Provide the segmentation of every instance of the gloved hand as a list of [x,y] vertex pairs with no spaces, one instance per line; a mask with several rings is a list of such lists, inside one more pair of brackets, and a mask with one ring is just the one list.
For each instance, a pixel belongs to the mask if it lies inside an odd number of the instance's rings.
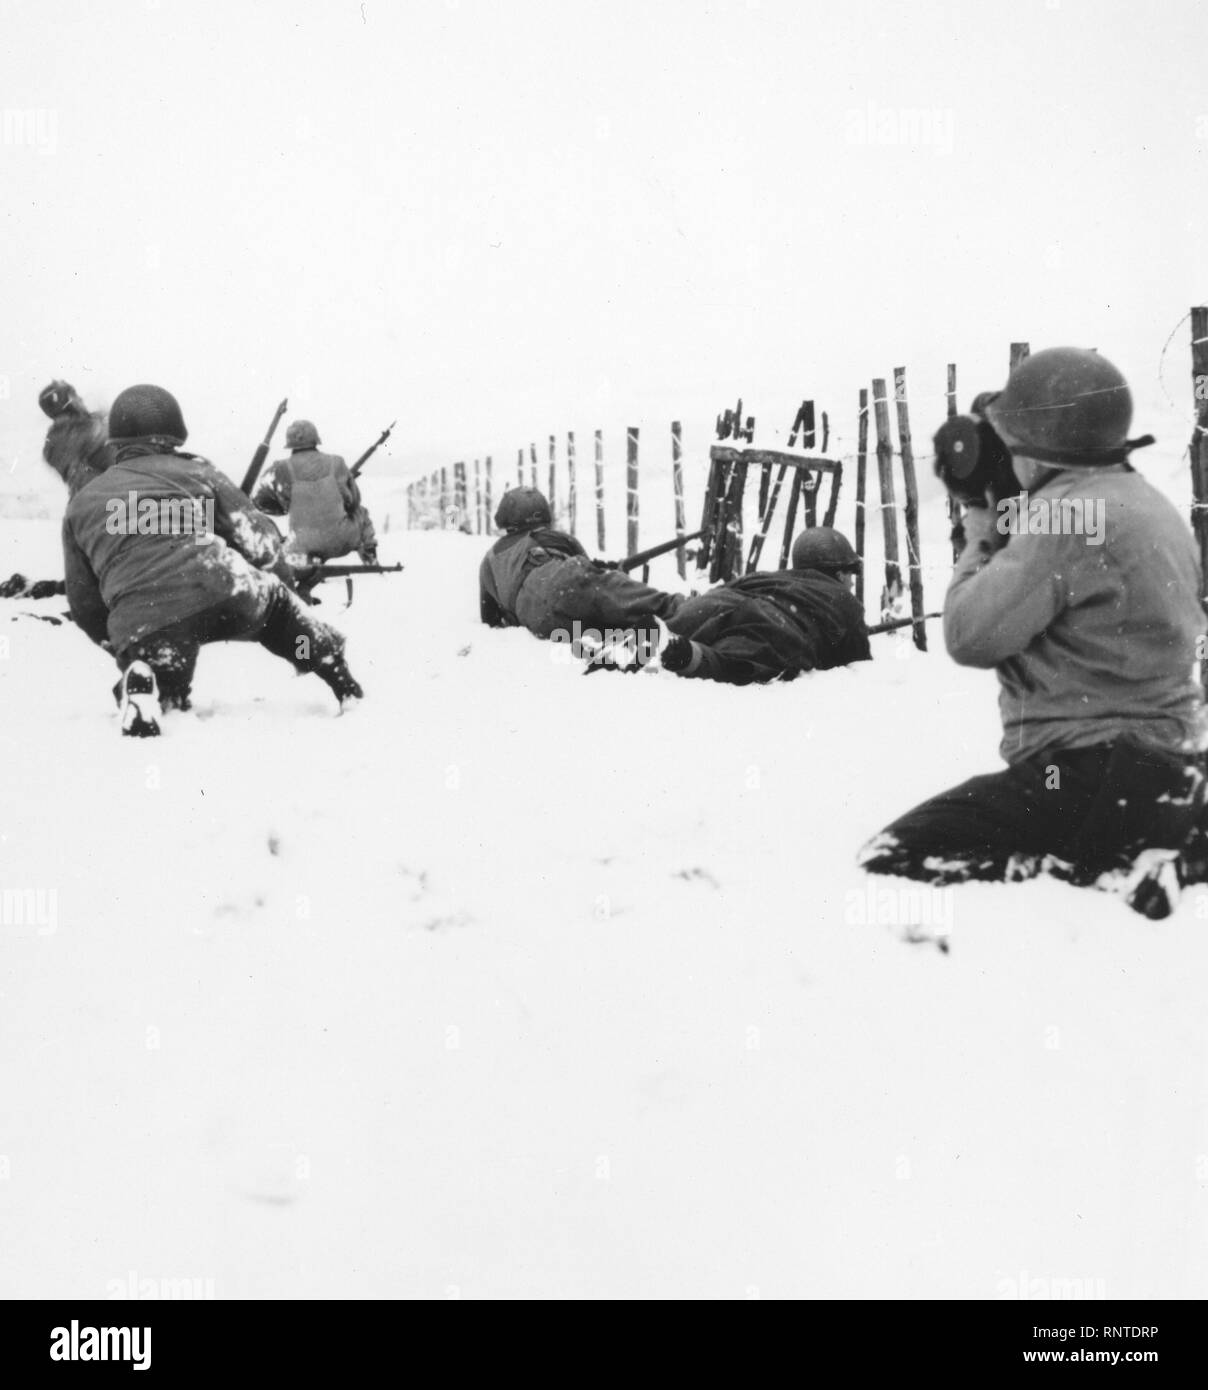
[[376,546],[367,546],[362,548],[357,552],[362,563],[373,565],[379,564]]
[[659,649],[660,664],[664,669],[674,672],[684,671],[692,661],[692,643],[687,637],[675,633]]

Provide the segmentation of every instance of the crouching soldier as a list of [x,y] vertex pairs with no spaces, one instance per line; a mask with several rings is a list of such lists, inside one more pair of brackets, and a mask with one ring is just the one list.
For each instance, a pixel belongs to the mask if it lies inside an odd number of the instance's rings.
[[343,705],[363,695],[345,663],[343,636],[314,618],[291,590],[291,574],[274,523],[256,512],[242,492],[206,460],[181,451],[188,434],[177,401],[166,390],[143,384],[120,392],[108,417],[115,462],[69,502],[63,529],[67,595],[74,620],[92,640],[112,652],[123,675],[115,691],[121,707],[123,735],[157,736],[163,709],[188,709],[192,679],[201,645],[229,639],[255,641],[299,670],[318,674]]
[[738,685],[790,679],[805,671],[830,668],[871,658],[863,610],[850,590],[861,562],[844,535],[828,527],[815,527],[800,533],[792,547],[792,569],[748,575],[687,600],[665,623],[672,635],[658,651],[660,666],[681,676],[709,679]]
[[550,504],[537,489],[518,487],[505,493],[495,514],[495,525],[506,532],[485,556],[480,569],[480,613],[483,622],[492,627],[522,626],[541,639],[557,636],[574,644],[581,634],[634,629],[653,631],[655,617],[669,618],[684,600],[682,596],[668,594],[632,579],[617,570],[592,563],[576,538],[552,528]]
[[377,564],[376,538],[371,519],[362,502],[358,484],[342,457],[318,451],[320,440],[316,427],[307,420],[296,420],[287,428],[286,441],[291,456],[271,464],[254,496],[255,505],[266,514],[287,517],[290,531],[288,549],[302,561],[326,561],[357,551],[364,564]]
[[64,381],[56,379],[41,391],[38,398],[39,406],[51,421],[43,447],[43,458],[63,480],[71,497],[110,465],[113,457],[104,412],[89,412],[73,386]]
[[[981,450],[1004,449],[1012,481],[980,498],[964,489],[966,544],[952,576],[944,607],[944,637],[950,655],[960,664],[997,670],[1006,770],[974,778],[910,810],[864,847],[860,861],[868,871],[940,883],[1025,877],[1044,868],[1078,884],[1121,885],[1132,907],[1154,918],[1169,913],[1187,868],[1179,851],[1192,833],[1199,793],[1203,695],[1192,669],[1205,628],[1200,569],[1192,535],[1173,505],[1132,470],[1127,454],[1144,442],[1127,440],[1133,401],[1122,373],[1095,352],[1063,348],[1036,353],[1017,366],[1000,394],[980,399]],[[968,448],[946,463],[943,428],[936,440],[937,466],[956,495],[955,474],[966,471]]]

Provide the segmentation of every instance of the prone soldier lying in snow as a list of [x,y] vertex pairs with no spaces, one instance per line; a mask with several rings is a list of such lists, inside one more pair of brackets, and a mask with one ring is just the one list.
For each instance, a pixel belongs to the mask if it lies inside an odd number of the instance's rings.
[[576,538],[553,528],[549,501],[536,489],[520,487],[507,491],[496,510],[495,524],[506,532],[485,555],[480,568],[480,616],[491,627],[523,626],[541,639],[576,629],[651,629],[657,617],[668,618],[684,601],[682,596],[668,594],[632,579],[619,571],[593,564]]
[[792,679],[804,672],[827,669],[871,658],[863,611],[850,589],[861,562],[845,537],[831,528],[816,527],[802,532],[794,541],[790,570],[750,574],[683,601],[655,633],[607,633],[599,649],[590,654],[588,670],[637,670],[643,667],[665,669],[679,676],[742,685]]

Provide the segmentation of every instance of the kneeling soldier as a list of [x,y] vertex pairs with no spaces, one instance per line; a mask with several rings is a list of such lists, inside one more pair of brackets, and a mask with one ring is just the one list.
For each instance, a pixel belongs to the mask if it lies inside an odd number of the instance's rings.
[[181,450],[188,434],[177,401],[157,386],[139,385],[121,392],[113,404],[108,425],[116,460],[70,501],[63,526],[67,594],[73,619],[92,640],[113,653],[124,676],[115,691],[122,709],[122,733],[135,736],[157,736],[162,709],[187,709],[196,660],[203,643],[231,640],[254,640],[301,671],[317,673],[343,705],[363,695],[345,663],[343,635],[315,619],[289,587],[293,580],[277,531],[234,484],[207,461]]

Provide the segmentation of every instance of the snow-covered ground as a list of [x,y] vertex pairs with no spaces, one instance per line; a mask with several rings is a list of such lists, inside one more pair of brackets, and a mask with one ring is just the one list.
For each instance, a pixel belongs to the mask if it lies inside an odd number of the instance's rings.
[[[995,681],[892,636],[874,638],[874,663],[752,690],[654,676],[585,678],[547,644],[477,624],[476,567],[486,539],[395,530],[382,548],[404,575],[359,581],[353,607],[329,584],[323,611],[343,625],[367,702],[345,719],[318,681],[297,678],[256,646],[205,650],[192,715],[171,717],[159,742],[121,740],[109,694],[112,665],[75,630],[16,615],[62,612],[63,601],[0,604],[0,693],[6,801],[0,828],[0,1068],[0,1296],[104,1297],[136,1285],[235,1296],[1201,1297],[1208,1293],[1207,894],[1190,895],[1168,922],[1145,922],[1112,898],[1049,881],[923,893],[861,878],[853,858],[863,839],[926,794],[996,763]],[[61,573],[54,521],[0,522],[0,572]],[[913,910],[936,929],[909,943],[899,921]],[[25,890],[34,890],[38,921],[19,920]]]

